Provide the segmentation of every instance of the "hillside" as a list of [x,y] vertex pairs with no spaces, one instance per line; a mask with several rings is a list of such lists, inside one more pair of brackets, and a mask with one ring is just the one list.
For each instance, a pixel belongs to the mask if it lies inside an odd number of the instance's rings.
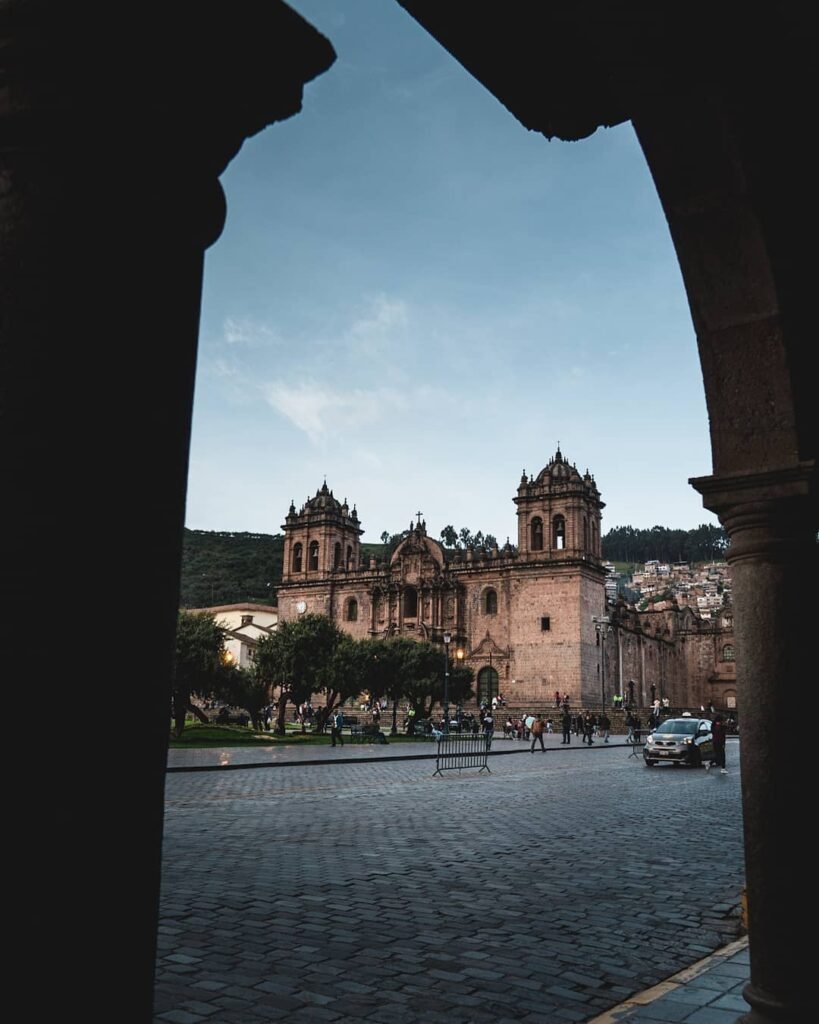
[[[180,606],[184,608],[197,608],[245,602],[275,604],[277,589],[282,580],[283,535],[205,531],[184,529],[180,595]],[[381,544],[361,544],[362,554],[367,561],[371,555],[382,558],[385,546]]]
[[[180,598],[180,607],[191,608],[246,602],[275,604],[277,591],[282,579],[283,535],[205,531],[184,529]],[[629,573],[634,566],[655,558],[664,562],[704,562],[724,558],[727,542],[725,532],[719,527],[702,525],[691,531],[671,530],[657,526],[649,530],[639,530],[629,527],[616,527],[602,539],[603,557]],[[361,544],[361,554],[365,565],[371,555],[382,558],[387,547],[382,544]]]

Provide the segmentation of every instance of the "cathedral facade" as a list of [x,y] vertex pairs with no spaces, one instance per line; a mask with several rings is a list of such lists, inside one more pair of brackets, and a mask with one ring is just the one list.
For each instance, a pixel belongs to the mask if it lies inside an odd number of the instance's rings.
[[292,502],[285,521],[283,581],[278,591],[279,622],[290,621],[307,612],[323,614],[356,639],[402,635],[449,645],[450,655],[474,670],[479,701],[501,693],[512,703],[539,707],[553,703],[554,693],[568,694],[573,705],[609,703],[618,683],[603,664],[605,637],[597,625],[606,612],[605,575],[601,554],[601,513],[604,506],[593,477],[570,464],[559,450],[537,476],[522,475],[515,496],[518,544],[487,552],[450,550],[428,535],[420,516],[386,562],[373,559],[362,565],[360,546],[361,527],[356,508],[337,500],[326,484],[297,511]]

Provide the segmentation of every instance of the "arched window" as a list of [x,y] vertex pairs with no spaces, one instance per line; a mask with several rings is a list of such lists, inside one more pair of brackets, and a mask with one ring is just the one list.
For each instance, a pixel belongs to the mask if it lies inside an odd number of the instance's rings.
[[352,546],[348,545],[346,555],[346,568],[349,570],[353,568],[353,551]]
[[561,515],[557,515],[553,518],[552,527],[552,546],[554,550],[564,550],[566,545],[565,528],[565,518]]
[[319,567],[319,545],[318,541],[311,541],[309,548],[309,556],[308,571],[317,571]]
[[403,613],[405,618],[413,618],[417,617],[418,603],[417,591],[412,587],[407,587],[404,592],[403,605]]
[[334,546],[334,556],[333,565],[334,569],[339,569],[342,565],[342,546],[340,542],[336,542]]
[[301,543],[296,543],[293,548],[292,559],[292,568],[294,572],[301,572],[302,566],[303,547]]
[[350,598],[347,604],[347,612],[346,617],[347,621],[354,622],[358,620],[358,601],[354,598]]
[[530,544],[531,550],[543,550],[543,521],[539,516],[532,519],[530,528],[531,536]]
[[497,600],[497,593],[494,589],[490,588],[485,591],[484,598],[484,610],[485,614],[497,614],[498,601]]
[[735,658],[734,646],[731,644],[727,644],[723,647],[722,656],[722,660],[726,662],[733,662]]

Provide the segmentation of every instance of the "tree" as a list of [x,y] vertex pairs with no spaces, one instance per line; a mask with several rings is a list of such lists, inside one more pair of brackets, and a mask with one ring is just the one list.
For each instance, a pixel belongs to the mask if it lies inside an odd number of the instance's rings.
[[225,661],[225,632],[211,613],[194,613],[180,610],[177,627],[174,680],[172,694],[172,712],[174,724],[174,734],[178,737],[183,734],[186,716],[189,711],[201,721],[207,722],[207,716],[192,703],[191,696],[208,697],[217,689],[223,676]]
[[275,633],[260,640],[256,650],[255,660],[258,677],[271,687],[280,686],[275,733],[284,735],[287,702],[291,702],[296,706],[308,700],[313,693],[327,686],[330,659],[346,634],[325,616],[316,614],[307,614],[294,621],[280,623]]
[[186,528],[183,533],[183,552],[180,582],[180,605],[185,608],[202,608],[220,604],[250,601],[267,604],[275,603],[276,589],[281,582],[284,535],[274,535],[190,530]]
[[412,646],[404,649],[405,658],[403,672],[402,696],[407,699],[417,718],[424,719],[430,717],[432,709],[436,703],[442,703],[444,690],[445,669],[445,651],[441,645],[427,642],[411,642]]
[[322,692],[325,699],[324,706],[318,709],[316,716],[316,728],[318,732],[324,732],[327,720],[335,708],[367,688],[369,678],[367,654],[364,647],[365,642],[357,641],[342,632],[341,638],[317,677],[318,686],[314,692]]
[[458,541],[458,534],[452,525],[447,525],[441,532],[440,537],[442,542],[445,547],[453,548],[457,547]]
[[247,711],[254,729],[261,731],[264,727],[264,710],[271,702],[271,688],[269,683],[260,676],[255,667],[250,671],[231,664],[224,666],[214,690],[218,697],[231,706],[239,707]]
[[366,668],[366,687],[373,698],[379,700],[384,696],[392,703],[392,718],[391,735],[397,734],[397,704],[405,695],[405,680],[410,677],[410,667],[418,643],[406,637],[366,640],[360,642]]

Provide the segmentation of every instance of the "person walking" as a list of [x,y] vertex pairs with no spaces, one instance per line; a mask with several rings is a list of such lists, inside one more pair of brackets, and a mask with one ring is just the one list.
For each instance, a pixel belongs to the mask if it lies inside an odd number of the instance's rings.
[[339,706],[332,714],[331,723],[331,746],[336,748],[337,742],[342,747],[344,744],[342,733],[344,718],[342,710]]
[[711,729],[713,745],[713,759],[710,763],[705,765],[706,770],[712,766],[719,767],[722,774],[727,774],[726,759],[726,737],[727,731],[723,717],[718,713],[713,720]]
[[534,753],[536,744],[539,741],[541,750],[545,752],[543,736],[545,728],[545,724],[541,714],[537,714],[531,726],[531,743],[530,752]]
[[491,712],[487,710],[483,718],[482,726],[483,732],[487,739],[487,750],[490,750],[492,737],[494,730],[494,721]]
[[562,730],[562,744],[571,744],[572,717],[568,707],[564,707],[563,713],[561,718]]
[[582,742],[593,745],[593,736],[595,721],[591,713],[587,711],[584,715],[582,721]]
[[608,743],[610,734],[611,722],[604,710],[598,717],[598,735],[603,737],[603,743]]

